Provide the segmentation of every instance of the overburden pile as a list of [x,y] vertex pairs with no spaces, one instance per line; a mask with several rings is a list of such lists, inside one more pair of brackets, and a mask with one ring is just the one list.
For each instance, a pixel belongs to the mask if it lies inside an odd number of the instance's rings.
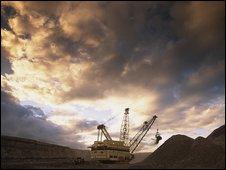
[[199,137],[195,139],[182,135],[174,135],[169,139],[154,152],[143,161],[130,167],[132,168],[149,169],[149,168],[158,169],[162,168],[166,169],[171,168],[196,168],[200,169],[209,168],[214,168],[221,169],[225,168],[225,124],[219,128],[213,131],[207,138]]

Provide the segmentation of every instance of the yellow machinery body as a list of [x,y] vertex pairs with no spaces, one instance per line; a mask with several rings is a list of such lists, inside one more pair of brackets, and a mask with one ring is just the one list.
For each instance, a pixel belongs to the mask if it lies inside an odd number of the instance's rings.
[[[127,163],[133,159],[134,157],[133,153],[140,143],[146,134],[153,124],[155,120],[157,117],[156,115],[152,116],[154,117],[148,121],[145,121],[143,125],[136,135],[129,142],[125,142],[128,140],[128,130],[129,126],[128,121],[128,109],[130,108],[126,108],[125,111],[125,117],[123,121],[124,122],[122,125],[120,134],[122,134],[119,141],[113,140],[107,131],[104,124],[97,125],[98,133],[97,141],[94,141],[94,144],[88,148],[91,148],[91,159],[97,161],[105,162],[105,163],[109,162],[110,163],[114,162],[121,163]],[[106,140],[102,141],[102,135],[104,135],[106,139]],[[159,140],[161,140],[160,137]]]
[[133,157],[134,156],[130,153],[129,146],[125,146],[124,142],[123,141],[106,140],[102,141],[95,141],[93,145],[88,148],[91,148],[91,159],[98,161],[105,162],[129,162]]

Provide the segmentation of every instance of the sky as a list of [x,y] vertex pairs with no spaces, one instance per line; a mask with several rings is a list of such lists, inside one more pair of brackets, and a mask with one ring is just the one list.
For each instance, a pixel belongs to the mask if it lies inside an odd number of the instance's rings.
[[[144,121],[151,119],[155,115],[159,116],[137,150],[137,152],[146,152],[153,151],[172,135],[182,134],[195,138],[199,136],[207,136],[216,128],[225,124],[225,1],[179,2],[71,2],[66,1],[50,2],[13,2],[1,1],[1,135],[15,136],[39,140],[80,149],[87,149],[97,138],[97,125],[104,123],[113,139],[118,141],[120,129],[125,108],[130,108],[130,139],[135,134]],[[164,139],[157,145],[153,146],[153,139],[157,128]]]

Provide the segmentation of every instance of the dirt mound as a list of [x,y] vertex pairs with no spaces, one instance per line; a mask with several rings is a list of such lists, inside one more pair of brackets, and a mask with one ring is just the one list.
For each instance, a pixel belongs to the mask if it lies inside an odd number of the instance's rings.
[[136,153],[134,154],[134,158],[131,162],[130,160],[130,164],[134,164],[142,161],[152,153],[148,152],[143,152],[141,153]]
[[[209,135],[208,138],[198,137],[195,140],[186,136],[182,135],[177,135],[173,136],[169,139],[154,152],[143,161],[131,166],[131,168],[148,169],[155,169],[162,168],[166,169],[179,168],[187,168],[185,169],[194,168],[216,168],[220,169],[225,167],[225,153],[223,145],[224,145],[224,140],[222,140],[224,136],[224,126],[222,126]],[[221,142],[219,145],[219,140]]]
[[225,136],[225,125],[222,126],[214,130],[207,138],[208,139],[215,139],[222,136]]
[[163,168],[172,167],[175,163],[176,162],[184,158],[189,152],[191,146],[192,146],[194,139],[191,138],[183,135],[174,135],[169,139],[154,152],[149,156],[142,162],[141,163],[136,165],[133,167],[131,168]]
[[220,145],[225,151],[225,125],[222,126],[212,132],[207,138],[207,140],[209,140],[213,142],[218,145]]
[[217,145],[211,141],[204,138],[196,138],[190,149],[190,150],[187,156],[182,160],[176,163],[173,167],[174,168],[198,168],[224,168],[225,165],[221,163],[222,164],[218,163],[223,160],[222,159],[224,155],[224,151],[221,146]]

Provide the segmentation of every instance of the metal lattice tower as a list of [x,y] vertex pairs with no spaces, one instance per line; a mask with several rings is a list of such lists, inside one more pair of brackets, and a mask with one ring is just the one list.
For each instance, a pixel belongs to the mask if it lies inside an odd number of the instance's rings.
[[125,145],[127,145],[129,141],[129,108],[126,108],[125,111],[123,118],[122,125],[121,123],[120,137],[120,141],[124,141],[125,143]]

